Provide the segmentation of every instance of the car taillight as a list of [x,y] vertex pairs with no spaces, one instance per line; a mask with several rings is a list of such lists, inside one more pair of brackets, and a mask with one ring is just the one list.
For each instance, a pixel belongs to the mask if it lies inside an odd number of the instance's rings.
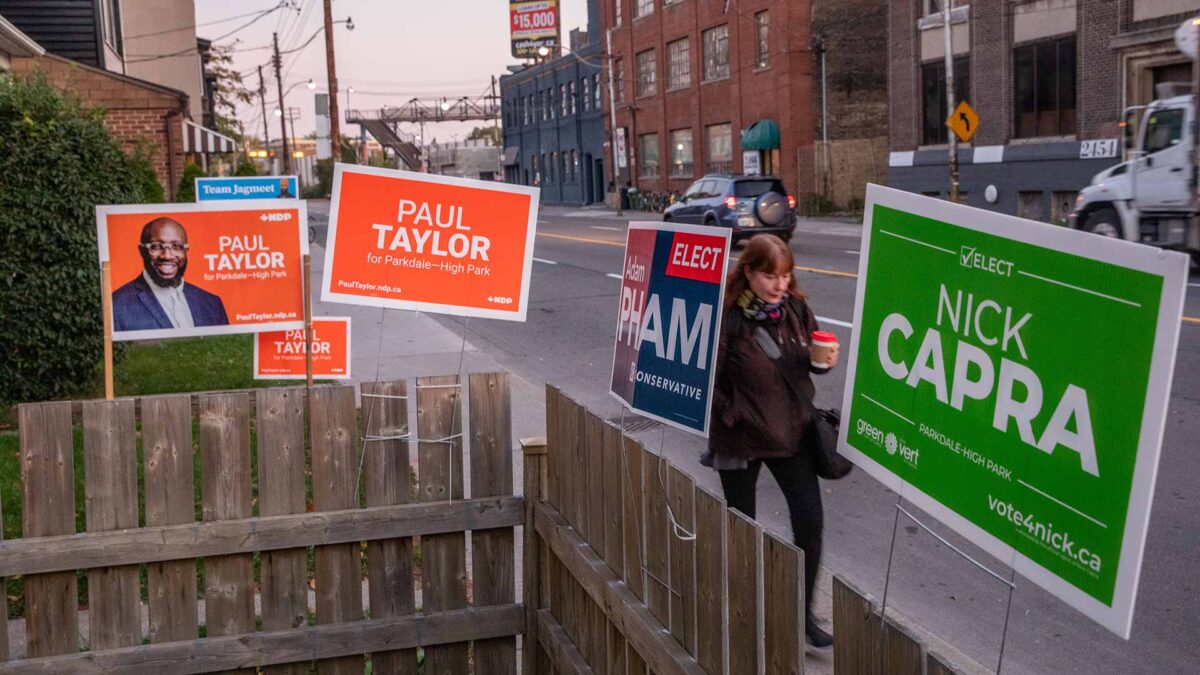
[[737,207],[737,201],[736,197],[730,196],[725,199],[724,203],[728,208],[733,209]]
[[794,209],[796,206],[796,201],[795,197],[789,194],[787,197],[787,200],[789,207]]

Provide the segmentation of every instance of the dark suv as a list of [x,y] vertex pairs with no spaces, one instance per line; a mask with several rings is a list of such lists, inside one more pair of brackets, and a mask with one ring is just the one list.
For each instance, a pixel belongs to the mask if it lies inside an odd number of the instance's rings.
[[678,201],[664,212],[664,220],[669,221],[731,228],[733,242],[761,233],[775,234],[786,241],[791,239],[795,226],[795,198],[787,193],[779,178],[767,176],[738,176],[709,174],[693,183]]

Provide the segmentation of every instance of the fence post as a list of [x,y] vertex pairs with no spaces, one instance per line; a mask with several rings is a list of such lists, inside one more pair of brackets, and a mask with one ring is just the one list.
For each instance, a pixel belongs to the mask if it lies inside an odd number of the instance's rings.
[[523,601],[525,612],[525,628],[523,640],[523,663],[522,674],[527,675],[539,675],[540,671],[538,624],[537,612],[544,604],[541,589],[544,561],[541,542],[534,528],[534,507],[536,502],[544,500],[548,490],[547,455],[547,443],[545,437],[524,438],[520,441],[524,462],[523,472],[525,517],[523,551]]

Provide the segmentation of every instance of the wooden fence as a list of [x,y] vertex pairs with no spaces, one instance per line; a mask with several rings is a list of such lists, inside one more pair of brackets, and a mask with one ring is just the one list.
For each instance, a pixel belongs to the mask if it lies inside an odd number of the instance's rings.
[[547,387],[547,446],[525,449],[526,518],[524,595],[526,618],[524,661],[525,673],[747,673],[803,673],[803,555],[800,550],[735,511],[727,510],[722,499],[699,486],[685,473],[553,388]]
[[[285,389],[101,401],[26,404],[19,407],[23,537],[0,542],[0,577],[24,576],[27,658],[13,659],[6,641],[0,641],[0,673],[190,673],[259,668],[268,673],[306,673],[314,660],[320,673],[362,673],[368,658],[375,673],[417,673],[420,647],[425,673],[516,673],[516,636],[524,630],[524,613],[515,598],[514,527],[523,522],[523,501],[512,495],[510,400],[508,374],[472,374],[467,385],[469,416],[464,437],[462,388],[457,376],[367,384],[362,387],[361,433],[354,388],[347,386]],[[86,572],[90,632],[80,641],[78,573]],[[75,481],[82,472],[85,530],[77,533]],[[416,434],[410,434],[406,396],[415,389]],[[81,437],[83,466],[76,466],[74,447]],[[416,440],[416,477],[409,454],[410,439]],[[7,636],[6,612],[0,612],[0,635]],[[470,470],[471,496],[464,492],[464,471]],[[468,439],[470,463],[464,470],[464,438]],[[467,535],[472,551],[468,572]],[[370,591],[364,604],[363,578]]]

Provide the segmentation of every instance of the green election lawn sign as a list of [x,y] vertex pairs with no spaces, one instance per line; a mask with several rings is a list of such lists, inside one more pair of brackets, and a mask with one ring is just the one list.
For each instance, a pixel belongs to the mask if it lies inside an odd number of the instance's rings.
[[1185,255],[998,214],[872,185],[868,188],[852,341],[839,443],[843,452],[876,478],[1028,578],[1119,635],[1128,639],[1166,415],[1189,263]]

